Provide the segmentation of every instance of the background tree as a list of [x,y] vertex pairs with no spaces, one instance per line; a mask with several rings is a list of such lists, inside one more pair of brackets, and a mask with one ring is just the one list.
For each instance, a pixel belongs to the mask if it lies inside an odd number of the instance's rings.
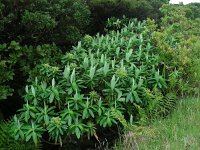
[[0,0],[0,42],[2,43],[9,42],[13,40],[17,40],[19,42],[23,44],[28,44],[35,45],[43,43],[50,43],[54,42],[58,45],[65,45],[71,44],[75,42],[80,39],[86,28],[89,23],[90,12],[89,8],[85,2],[81,0],[75,0],[77,1],[69,0],[60,0],[54,1],[50,0],[10,0],[8,1],[4,0]]
[[93,31],[94,33],[98,31],[103,31],[105,25],[105,21],[109,18],[111,17],[122,18],[123,14],[124,15],[130,18],[138,18],[139,20],[143,20],[147,18],[147,17],[152,18],[158,21],[161,16],[159,9],[162,5],[169,2],[169,0],[139,0],[141,1],[135,0],[88,0],[87,2],[90,7],[92,14],[93,21],[92,22],[94,27],[95,27]]
[[0,0],[0,100],[9,99],[0,103],[0,110],[7,116],[12,115],[21,103],[20,103],[22,94],[19,92],[25,85],[28,78],[37,75],[38,71],[37,65],[41,63],[52,64],[56,64],[61,53],[61,50],[56,45],[62,47],[62,51],[66,51],[70,46],[78,41],[83,36],[90,21],[90,11],[85,1],[79,0],[74,1],[72,0],[59,0],[55,1],[49,0]]

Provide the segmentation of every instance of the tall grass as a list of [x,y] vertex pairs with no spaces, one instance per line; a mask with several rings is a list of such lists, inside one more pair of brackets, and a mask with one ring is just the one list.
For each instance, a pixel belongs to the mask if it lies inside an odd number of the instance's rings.
[[146,127],[142,127],[140,132],[131,131],[126,133],[116,144],[113,149],[116,150],[135,150],[133,149],[140,150],[200,150],[200,98],[186,98],[181,100],[176,110],[169,116],[167,118],[154,121],[150,126]]

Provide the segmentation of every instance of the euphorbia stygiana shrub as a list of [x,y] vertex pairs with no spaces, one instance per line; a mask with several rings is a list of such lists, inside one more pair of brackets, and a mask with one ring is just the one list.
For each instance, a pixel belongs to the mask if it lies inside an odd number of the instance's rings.
[[62,67],[52,66],[45,64],[41,65],[40,75],[33,81],[31,85],[26,86],[26,94],[24,97],[24,107],[18,111],[21,112],[15,116],[12,125],[13,133],[16,139],[24,140],[28,141],[32,140],[37,144],[45,133],[48,133],[49,139],[62,145],[63,141],[67,139],[82,138],[94,136],[98,138],[97,131],[103,128],[113,128],[117,124],[121,124],[126,127],[126,123],[132,123],[138,120],[138,108],[145,108],[150,106],[153,100],[154,91],[158,91],[164,95],[167,93],[167,84],[166,80],[163,76],[163,71],[159,69],[161,65],[159,57],[156,53],[152,38],[153,31],[149,25],[145,21],[141,22],[134,19],[124,26],[119,30],[109,32],[106,36],[97,34],[95,37],[87,36],[75,46],[71,52],[64,55],[62,59]]

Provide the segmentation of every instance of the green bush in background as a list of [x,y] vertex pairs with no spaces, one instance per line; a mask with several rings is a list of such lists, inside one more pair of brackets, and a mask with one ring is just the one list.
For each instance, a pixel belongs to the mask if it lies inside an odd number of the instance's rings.
[[154,35],[155,39],[156,47],[160,52],[160,56],[163,60],[164,65],[165,63],[165,68],[167,68],[167,72],[170,72],[172,66],[176,67],[177,72],[181,78],[178,82],[179,87],[177,87],[176,92],[181,93],[184,95],[191,94],[195,94],[195,95],[199,93],[199,89],[200,83],[199,85],[200,73],[199,67],[200,59],[200,55],[199,51],[200,47],[199,40],[200,34],[199,30],[200,26],[200,19],[197,17],[196,19],[192,19],[188,16],[187,18],[187,13],[192,11],[188,5],[184,6],[163,5],[161,11],[164,15],[161,22],[161,29]]

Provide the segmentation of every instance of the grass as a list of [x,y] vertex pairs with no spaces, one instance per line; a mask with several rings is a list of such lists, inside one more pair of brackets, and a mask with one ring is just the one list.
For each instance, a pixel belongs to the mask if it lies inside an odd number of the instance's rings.
[[140,132],[136,132],[136,133],[131,131],[126,133],[116,145],[113,149],[116,150],[135,150],[133,149],[140,150],[200,150],[200,98],[185,98],[180,101],[176,110],[167,118],[154,121],[150,126],[141,128]]

